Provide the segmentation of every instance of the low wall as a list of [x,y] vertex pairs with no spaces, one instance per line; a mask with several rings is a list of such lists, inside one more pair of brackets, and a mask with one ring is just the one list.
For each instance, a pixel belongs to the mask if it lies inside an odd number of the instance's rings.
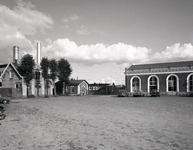
[[22,96],[21,90],[14,88],[0,88],[0,93],[2,97],[18,98],[21,98]]

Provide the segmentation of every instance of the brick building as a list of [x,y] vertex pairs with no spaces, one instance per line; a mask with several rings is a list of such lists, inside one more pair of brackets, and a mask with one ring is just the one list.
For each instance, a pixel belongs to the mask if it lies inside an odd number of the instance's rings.
[[125,80],[126,90],[129,92],[133,92],[136,90],[142,90],[148,95],[153,89],[157,90],[162,94],[167,94],[171,95],[178,94],[185,94],[189,92],[193,91],[193,61],[182,61],[180,62],[159,63],[147,64],[141,64],[131,65],[130,67],[126,68],[125,69]]
[[68,91],[70,95],[88,95],[88,89],[89,85],[87,81],[85,80],[70,80],[69,83],[68,87]]
[[0,95],[3,96],[15,98],[22,97],[22,81],[23,83],[22,77],[17,70],[14,65],[15,64],[10,63],[8,64],[4,64],[0,65]]
[[[4,96],[15,98],[26,97],[27,95],[27,87],[22,76],[19,73],[16,66],[18,65],[19,59],[19,48],[18,46],[14,46],[13,49],[13,62],[12,62],[5,64],[1,64],[0,67],[0,93],[3,97]],[[40,59],[40,50],[41,46],[39,42],[37,44],[36,58],[36,65],[34,69],[34,77],[31,81],[29,93],[35,96],[44,96],[46,92],[45,86],[44,79],[41,74]],[[52,81],[48,82],[48,95],[53,95],[53,87]],[[38,74],[38,79],[37,77]]]

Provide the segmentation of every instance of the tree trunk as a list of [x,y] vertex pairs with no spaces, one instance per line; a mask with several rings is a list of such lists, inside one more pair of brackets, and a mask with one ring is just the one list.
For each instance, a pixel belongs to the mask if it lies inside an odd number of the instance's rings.
[[56,96],[56,86],[54,81],[53,80],[54,88],[54,96]]
[[47,88],[48,90],[47,85],[47,81],[48,80],[44,79],[44,83],[45,91],[45,97],[48,97],[48,91]]
[[46,80],[46,86],[47,90],[46,88],[47,94],[47,98],[48,96],[48,80]]
[[27,85],[27,97],[31,95],[31,90],[29,82]]
[[65,82],[63,82],[63,95],[65,95],[66,94],[65,89],[66,89],[65,84]]
[[29,85],[27,83],[27,98],[29,95]]

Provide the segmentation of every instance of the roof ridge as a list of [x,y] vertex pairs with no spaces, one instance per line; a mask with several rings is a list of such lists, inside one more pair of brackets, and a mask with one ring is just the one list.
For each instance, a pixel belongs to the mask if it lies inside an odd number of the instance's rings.
[[156,68],[171,67],[175,67],[188,66],[193,65],[193,61],[177,61],[175,62],[168,62],[160,63],[156,63],[142,64],[132,65],[128,68],[125,69],[143,69],[152,68]]
[[185,61],[173,61],[169,62],[171,61],[165,62],[157,62],[143,63],[134,63],[131,65],[143,65],[156,64],[161,64],[174,63],[188,62],[193,62],[193,60],[189,60]]

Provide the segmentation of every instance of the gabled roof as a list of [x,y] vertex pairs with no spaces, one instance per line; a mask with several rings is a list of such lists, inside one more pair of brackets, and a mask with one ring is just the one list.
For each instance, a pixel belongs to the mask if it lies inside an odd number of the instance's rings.
[[2,77],[8,68],[9,66],[13,66],[12,67],[20,78],[22,78],[22,77],[15,67],[12,63],[8,63],[10,64],[6,64],[0,65],[0,68],[5,68],[3,71],[3,72],[0,77]]
[[69,85],[74,86],[78,85],[84,81],[88,84],[89,83],[85,80],[70,80],[69,83]]
[[174,62],[160,63],[145,64],[140,64],[132,65],[128,68],[126,69],[132,70],[143,69],[156,68],[160,68],[173,67],[177,67],[188,66],[193,65],[193,61],[182,61],[180,62]]

